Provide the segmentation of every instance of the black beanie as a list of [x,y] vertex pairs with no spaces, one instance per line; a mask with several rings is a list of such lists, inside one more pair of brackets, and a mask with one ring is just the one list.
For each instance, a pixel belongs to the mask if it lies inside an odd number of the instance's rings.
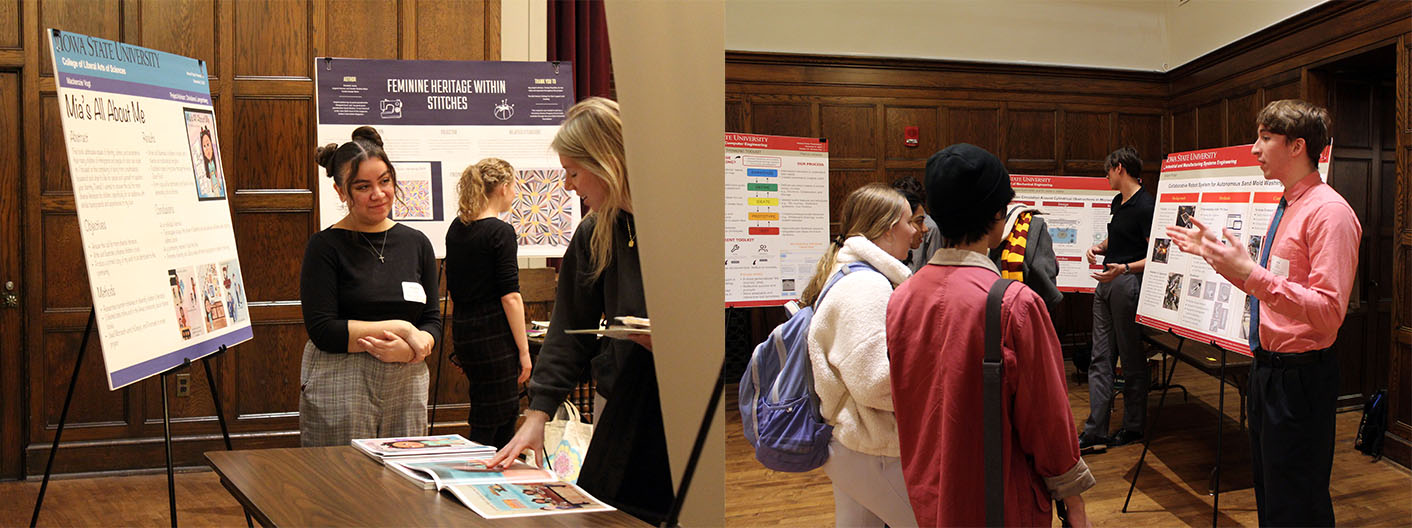
[[967,143],[958,143],[950,146],[932,155],[927,162],[925,170],[926,200],[929,214],[935,217],[939,215],[957,215],[967,218],[990,214],[1002,210],[1013,196],[1008,174],[1000,160],[986,150]]

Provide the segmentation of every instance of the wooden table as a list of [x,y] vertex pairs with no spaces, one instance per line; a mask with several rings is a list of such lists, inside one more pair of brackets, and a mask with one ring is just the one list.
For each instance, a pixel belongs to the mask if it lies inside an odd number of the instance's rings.
[[621,511],[539,516],[510,519],[486,520],[448,494],[425,490],[349,446],[206,452],[206,456],[228,490],[262,526],[288,526],[588,526],[641,528],[649,525]]

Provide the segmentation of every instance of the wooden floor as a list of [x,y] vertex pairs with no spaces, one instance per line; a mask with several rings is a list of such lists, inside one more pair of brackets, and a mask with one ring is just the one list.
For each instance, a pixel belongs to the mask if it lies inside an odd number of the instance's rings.
[[[1138,443],[1085,457],[1098,483],[1084,495],[1094,526],[1212,526],[1212,498],[1207,492],[1215,450],[1218,385],[1214,379],[1184,364],[1177,367],[1174,383],[1186,385],[1191,397],[1184,402],[1178,389],[1170,392],[1127,514],[1120,512],[1142,447]],[[778,473],[765,469],[753,460],[753,452],[742,435],[738,409],[735,401],[736,389],[727,389],[726,498],[727,523],[732,526],[832,526],[833,505],[830,479],[819,470],[803,474]],[[1349,526],[1412,526],[1412,473],[1387,461],[1374,462],[1351,447],[1361,414],[1350,412],[1337,415],[1337,439],[1331,488],[1338,524]],[[1248,435],[1238,424],[1239,394],[1228,385],[1226,395],[1219,526],[1257,526],[1250,467]],[[1076,424],[1088,417],[1088,388],[1070,379],[1069,397]],[[1152,393],[1148,418],[1153,420],[1160,393]],[[1114,426],[1121,422],[1121,397],[1111,415]]]
[[[1120,511],[1141,446],[1133,445],[1086,457],[1099,484],[1084,495],[1095,526],[1210,526],[1211,498],[1206,492],[1214,450],[1216,380],[1184,365],[1177,368],[1175,382],[1185,384],[1192,396],[1184,403],[1178,391],[1171,393],[1127,515]],[[832,526],[833,507],[830,481],[820,470],[801,475],[771,472],[758,465],[742,435],[733,387],[727,390],[726,505],[729,526]],[[40,526],[169,526],[165,473],[133,476],[52,480],[40,520]],[[1345,413],[1338,416],[1338,438],[1332,488],[1337,520],[1344,526],[1412,526],[1412,474],[1387,461],[1374,463],[1351,448],[1359,413]],[[1248,442],[1237,421],[1238,396],[1233,389],[1227,391],[1220,524],[1224,526],[1256,526],[1249,468]],[[178,517],[182,526],[244,526],[241,509],[211,471],[177,474]],[[40,483],[36,482],[4,482],[0,484],[0,526],[27,526]],[[1076,421],[1087,417],[1087,386],[1070,383],[1070,401]],[[1155,408],[1158,396],[1154,392],[1150,404]],[[1113,415],[1121,416],[1121,402]]]

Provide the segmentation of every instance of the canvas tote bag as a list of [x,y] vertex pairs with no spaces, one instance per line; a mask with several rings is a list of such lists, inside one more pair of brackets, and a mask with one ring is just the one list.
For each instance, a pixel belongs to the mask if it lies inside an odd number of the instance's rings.
[[560,406],[552,420],[545,424],[544,458],[546,467],[550,469],[563,481],[572,483],[576,482],[593,434],[593,425],[582,422],[580,413],[576,405],[566,400]]

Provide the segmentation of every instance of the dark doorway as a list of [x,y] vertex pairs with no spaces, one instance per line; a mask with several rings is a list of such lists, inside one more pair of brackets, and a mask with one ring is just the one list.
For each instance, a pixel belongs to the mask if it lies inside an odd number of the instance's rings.
[[1353,208],[1363,229],[1358,258],[1358,270],[1345,321],[1335,346],[1339,350],[1342,381],[1340,407],[1360,406],[1369,394],[1388,385],[1393,282],[1395,197],[1397,193],[1395,103],[1396,49],[1391,45],[1328,64],[1318,70],[1328,88],[1327,101],[1332,118],[1333,158],[1329,181]]

